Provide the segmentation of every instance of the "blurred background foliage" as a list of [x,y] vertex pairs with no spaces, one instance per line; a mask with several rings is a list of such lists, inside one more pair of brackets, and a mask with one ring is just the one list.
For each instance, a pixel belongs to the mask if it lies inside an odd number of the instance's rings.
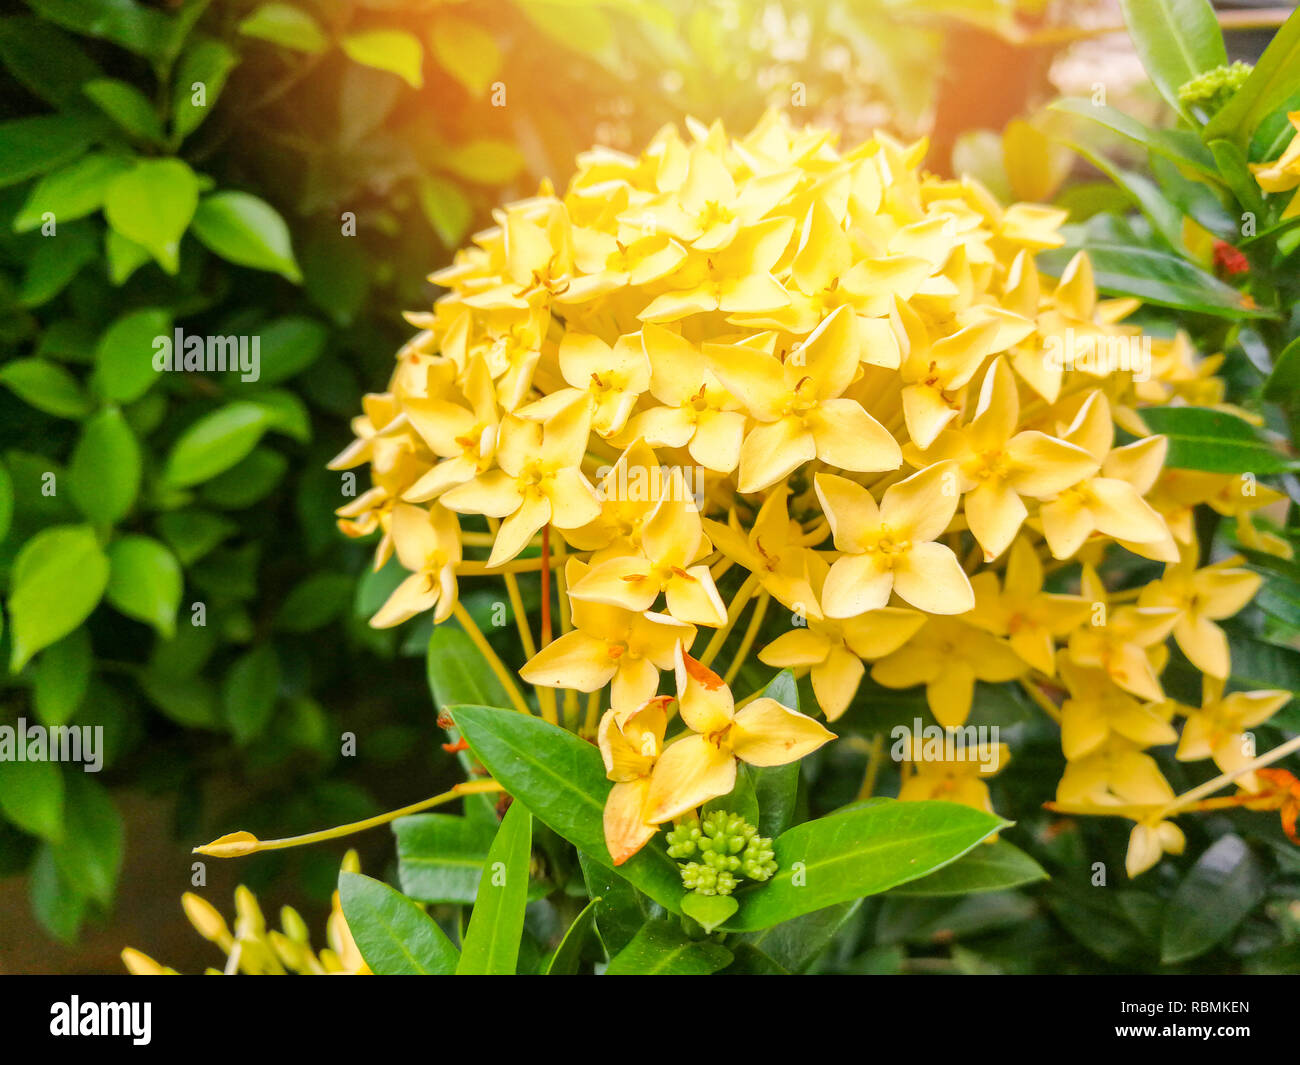
[[[139,881],[149,853],[189,887],[187,847],[237,825],[266,838],[341,823],[433,793],[456,775],[454,758],[440,751],[424,670],[428,621],[381,633],[365,623],[399,578],[394,568],[368,573],[368,547],[344,540],[333,525],[347,482],[324,465],[347,441],[358,397],[387,381],[394,352],[410,334],[400,312],[426,307],[435,292],[424,280],[504,201],[533,193],[543,176],[563,185],[577,153],[596,143],[635,151],[659,126],[689,114],[743,131],[771,105],[842,129],[846,143],[880,125],[905,136],[934,135],[933,168],[969,167],[1004,195],[1051,200],[1077,159],[1048,138],[1058,119],[1036,112],[1068,83],[1103,76],[1120,93],[1143,78],[1123,40],[1116,64],[1087,54],[1089,25],[1116,27],[1116,5],[985,0],[292,0],[30,0],[0,20],[0,582],[4,595],[0,722],[104,725],[107,763],[101,776],[44,763],[0,763],[0,875],[23,888],[44,931],[65,942],[110,917],[125,864]],[[260,336],[261,379],[143,370],[154,339],[179,327],[189,336]],[[869,950],[854,935],[828,965],[898,967],[903,947],[932,933],[924,902],[884,901],[862,908],[886,930]],[[335,882],[337,855],[310,851],[257,858],[238,873],[261,890],[277,879],[323,901]],[[1044,907],[1020,898],[968,901],[959,916],[979,933],[1016,924],[1041,947],[1056,934]],[[1027,787],[1037,758],[1060,760],[1040,722],[1001,787]],[[1079,217],[1129,203],[1100,180],[1068,193]],[[179,911],[174,890],[145,887],[151,926]],[[376,837],[373,863],[382,866],[390,841]],[[1084,850],[1076,832],[1056,845]],[[971,953],[958,964],[998,964]]]

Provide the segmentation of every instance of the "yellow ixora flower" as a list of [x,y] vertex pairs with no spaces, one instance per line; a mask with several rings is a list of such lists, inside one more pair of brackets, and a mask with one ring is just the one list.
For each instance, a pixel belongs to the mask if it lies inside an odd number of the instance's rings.
[[1040,500],[1053,498],[1098,470],[1101,462],[1079,446],[1033,430],[1018,431],[1020,416],[1016,380],[1005,360],[999,357],[992,363],[983,380],[978,405],[966,427],[946,430],[921,457],[904,453],[911,464],[920,466],[932,461],[955,460],[960,471],[964,510],[971,533],[982,547],[986,562],[1002,554],[1012,542],[1029,512],[1022,497]]
[[[695,627],[665,614],[632,610],[616,606],[576,599],[572,602],[573,629],[540,649],[520,671],[519,676],[529,684],[594,692],[612,682],[611,706],[639,706],[655,694],[660,670],[673,668],[675,646],[680,641],[690,642],[695,636]],[[566,578],[570,587],[576,586],[589,572],[587,565],[576,559],[567,561]]]
[[615,782],[606,800],[603,816],[603,825],[606,844],[615,865],[620,865],[640,850],[657,831],[657,826],[645,819],[652,772],[663,749],[664,734],[667,726],[669,697],[655,697],[630,712],[606,711],[600,722],[597,739],[608,778]]
[[376,628],[392,627],[430,609],[434,609],[434,622],[440,623],[450,617],[457,600],[456,566],[462,559],[459,524],[454,513],[436,504],[429,510],[408,504],[398,504],[394,509],[391,524],[391,533],[398,560],[411,573],[398,586],[371,620],[371,625]]
[[763,354],[746,345],[705,345],[710,367],[726,388],[742,403],[756,424],[746,435],[740,452],[738,490],[746,494],[767,489],[815,457],[837,468],[859,472],[875,472],[897,469],[903,460],[897,439],[856,401],[843,395],[857,374],[860,360],[853,314],[846,308],[839,308],[799,345],[779,357]]
[[806,756],[836,737],[818,722],[767,697],[761,697],[736,711],[732,694],[723,679],[686,654],[679,643],[675,654],[679,714],[690,731],[672,741],[664,750],[653,769],[646,807],[648,821],[660,823],[680,816],[714,798],[729,794],[735,785],[738,760],[759,767],[783,765]]
[[950,547],[934,542],[946,530],[955,513],[958,501],[958,470],[955,463],[937,463],[886,489],[879,504],[865,487],[842,476],[820,473],[815,478],[816,491],[833,534],[835,546],[843,555],[833,563],[823,591],[822,606],[828,617],[849,618],[887,605],[891,591],[911,605],[933,614],[961,614],[971,609],[975,602],[970,582]]
[[[1250,168],[1262,190],[1267,193],[1285,192],[1300,187],[1300,111],[1292,111],[1287,116],[1295,132],[1287,146],[1277,160],[1260,164],[1252,164]],[[1291,198],[1282,215],[1284,219],[1300,214],[1300,190]]]
[[[1291,693],[1278,690],[1225,693],[1225,680],[1206,674],[1203,678],[1201,707],[1188,710],[1176,755],[1179,760],[1190,761],[1212,758],[1222,772],[1231,772],[1249,763],[1255,756],[1253,738],[1246,735],[1250,729],[1265,722],[1293,697]],[[1249,791],[1261,790],[1255,774],[1251,772],[1238,780],[1239,786]]]
[[[980,743],[953,751],[951,757],[936,758],[924,757],[904,760],[901,766],[902,778],[898,797],[900,801],[938,800],[957,803],[994,813],[986,780],[1000,773],[1010,759],[1010,749],[1006,743]],[[920,742],[914,741],[919,749]]]

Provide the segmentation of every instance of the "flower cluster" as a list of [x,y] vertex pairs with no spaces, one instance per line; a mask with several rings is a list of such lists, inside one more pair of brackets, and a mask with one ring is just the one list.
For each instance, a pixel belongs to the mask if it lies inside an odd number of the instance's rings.
[[[329,945],[318,952],[312,949],[308,930],[302,917],[289,906],[281,908],[281,930],[270,929],[254,893],[242,884],[235,891],[236,915],[233,932],[215,906],[190,891],[181,896],[185,915],[199,935],[215,945],[228,957],[224,969],[207,968],[207,975],[285,975],[369,974],[369,970],[352,936],[342,910],[339,893],[335,891],[325,936]],[[136,975],[177,975],[176,970],[166,967],[134,948],[123,949],[121,958],[129,971]],[[357,872],[360,866],[356,851],[348,851],[341,866],[344,871]]]
[[[684,888],[702,895],[730,895],[742,877],[759,882],[769,880],[777,869],[770,838],[758,836],[758,829],[737,813],[715,810],[705,814],[702,820],[694,817],[684,819],[666,835],[668,856],[679,861]],[[680,864],[680,859],[698,856],[699,860]]]
[[[543,574],[543,635],[519,675],[537,688],[543,714],[578,726],[577,692],[590,693],[585,729],[596,733],[613,788],[604,819],[611,855],[624,862],[664,823],[732,790],[738,760],[768,766],[800,758],[832,737],[819,723],[764,697],[736,706],[729,687],[757,643],[771,601],[786,608],[793,624],[756,650],[761,662],[805,674],[828,721],[845,714],[866,674],[888,688],[923,686],[935,719],[950,729],[966,722],[976,681],[1024,683],[1061,725],[1068,766],[1057,801],[1094,812],[1126,812],[1142,825],[1174,795],[1143,748],[1178,740],[1174,716],[1186,717],[1178,756],[1239,765],[1239,737],[1278,705],[1277,693],[1222,696],[1228,650],[1217,621],[1242,608],[1256,581],[1229,562],[1197,568],[1192,510],[1203,503],[1234,519],[1243,546],[1279,551],[1281,542],[1252,521],[1279,494],[1246,478],[1164,468],[1167,440],[1148,431],[1141,410],[1154,404],[1224,405],[1215,359],[1200,359],[1184,336],[1150,337],[1126,321],[1137,301],[1099,298],[1088,256],[1079,252],[1055,279],[1039,269],[1036,253],[1061,246],[1064,211],[1033,204],[1002,205],[975,180],[943,180],[921,169],[925,144],[902,145],[883,134],[843,152],[829,130],[797,129],[773,113],[744,138],[730,139],[720,125],[663,129],[638,157],[602,149],[585,154],[562,197],[545,183],[534,197],[508,206],[433,280],[449,289],[430,310],[408,315],[420,332],[400,352],[387,393],[369,396],[336,469],[370,462],[372,487],[338,512],[349,536],[380,532],[376,566],[395,553],[409,574],[372,622],[385,627],[431,609],[437,622],[457,613],[458,577],[504,574],[518,612],[517,574]],[[1170,635],[1207,678],[1204,707],[1185,711],[1166,700],[1160,680]],[[1139,598],[1113,597],[1099,576],[1112,552],[1127,552],[1169,567]],[[550,639],[550,580],[557,584],[560,636]],[[735,657],[722,677],[708,667],[729,646]],[[983,805],[982,781],[951,795]],[[664,670],[675,672],[676,696],[658,694]],[[674,711],[686,729],[665,743]],[[465,560],[464,548],[488,548],[488,558]],[[732,628],[753,607],[737,647]]]

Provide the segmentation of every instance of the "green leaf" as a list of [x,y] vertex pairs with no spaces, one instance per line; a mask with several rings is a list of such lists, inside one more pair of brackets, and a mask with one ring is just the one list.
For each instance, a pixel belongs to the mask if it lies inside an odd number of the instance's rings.
[[437,175],[421,177],[418,187],[418,196],[421,209],[441,242],[448,248],[457,248],[468,230],[473,217],[473,208],[465,194],[455,182]]
[[264,731],[274,709],[280,686],[280,666],[273,645],[264,642],[238,658],[229,670],[222,688],[223,715],[239,743],[244,744],[256,738]]
[[605,975],[709,975],[723,968],[731,962],[733,955],[726,948],[714,943],[689,939],[679,927],[667,921],[657,920],[645,924],[628,945],[611,960]]
[[54,416],[75,419],[82,418],[93,410],[93,404],[73,375],[60,365],[40,358],[24,358],[11,361],[0,367],[0,383],[32,407]]
[[92,899],[105,907],[112,901],[124,854],[124,830],[121,817],[114,806],[106,788],[85,773],[79,771],[67,774],[63,839],[51,844],[55,864],[63,876]]
[[266,408],[250,402],[234,402],[202,417],[183,432],[170,451],[164,466],[163,479],[174,487],[185,487],[206,481],[234,465],[251,452],[273,421],[272,415]]
[[152,259],[147,249],[124,236],[116,230],[109,228],[106,233],[105,252],[108,263],[108,274],[112,284],[119,286],[125,283],[135,271]]
[[13,223],[14,232],[28,232],[41,226],[46,220],[45,215],[53,215],[57,223],[71,222],[99,210],[103,203],[106,189],[114,178],[132,166],[131,160],[126,156],[95,152],[91,152],[62,168],[46,175],[35,185]]
[[238,24],[240,34],[261,39],[295,50],[311,53],[319,53],[328,46],[328,39],[314,18],[306,12],[288,3],[266,3]]
[[280,383],[293,377],[316,362],[323,352],[329,335],[326,327],[316,320],[303,316],[294,315],[277,318],[260,329],[260,383],[266,385]]
[[109,580],[109,563],[90,526],[55,526],[43,530],[27,541],[17,555],[10,577],[9,613],[12,624],[11,671],[17,672],[40,650],[60,640],[81,625],[98,604]]
[[231,262],[244,266],[274,272],[297,284],[303,278],[294,257],[288,227],[276,210],[260,198],[243,192],[225,191],[206,197],[198,206],[193,218],[193,230],[196,237],[211,250]]
[[350,931],[364,960],[374,973],[384,975],[449,975],[455,972],[458,955],[455,947],[432,919],[416,904],[387,885],[358,873],[341,872],[338,883],[341,905]]
[[11,823],[27,832],[53,842],[62,840],[65,797],[63,776],[57,764],[49,761],[15,761],[16,751],[0,760],[0,809]]
[[491,139],[479,139],[449,149],[440,156],[439,163],[443,168],[468,181],[486,185],[501,185],[513,180],[524,168],[524,159],[518,149],[510,141]]
[[496,834],[496,823],[445,814],[419,814],[398,819],[393,825],[397,843],[400,886],[406,895],[421,902],[468,904],[474,901],[488,853]]
[[1103,104],[1094,104],[1090,99],[1066,98],[1050,104],[1048,109],[1073,115],[1098,124],[1119,135],[1180,166],[1191,169],[1215,181],[1220,179],[1213,156],[1196,135],[1188,131],[1150,128],[1124,112]]
[[[1242,293],[1218,280],[1181,257],[1170,253],[1127,245],[1089,241],[1083,248],[1091,258],[1097,289],[1112,295],[1131,295],[1150,303],[1177,309],[1194,311],[1231,319],[1273,316],[1271,311],[1247,306]],[[1055,249],[1040,254],[1036,259],[1043,272],[1058,277],[1075,253],[1081,249],[1077,246]]]
[[132,0],[27,0],[28,4],[41,16],[67,29],[109,41],[141,56],[158,57],[166,55],[174,40],[175,27],[173,20],[159,11]]
[[356,63],[398,75],[412,87],[419,90],[423,84],[422,66],[423,50],[418,39],[413,35],[402,30],[374,29],[350,34],[341,38],[340,45],[345,54]]
[[83,88],[84,93],[121,128],[135,138],[156,144],[162,141],[164,136],[161,121],[149,100],[134,85],[114,78],[98,78],[87,82]]
[[1300,402],[1300,336],[1288,344],[1275,358],[1272,370],[1263,387],[1263,395],[1265,399],[1284,404],[1294,404]]
[[103,210],[111,226],[123,236],[147,249],[161,267],[171,275],[178,272],[180,242],[198,207],[199,181],[188,165],[177,159],[150,159],[138,161],[131,170],[116,177],[107,188]]
[[11,527],[15,501],[13,478],[4,463],[0,461],[0,542],[4,541]]
[[77,629],[62,640],[43,651],[33,665],[33,704],[36,715],[41,724],[48,726],[64,725],[73,717],[86,695],[93,666],[93,652],[90,639],[85,629]]
[[1221,137],[1230,137],[1240,146],[1246,146],[1255,130],[1269,113],[1282,106],[1300,87],[1300,14],[1294,11],[1274,36],[1247,79],[1229,101],[1207,124],[1203,134],[1208,141]]
[[742,908],[726,929],[732,931],[753,931],[838,903],[878,893],[924,876],[952,862],[1008,823],[982,811],[951,803],[886,801],[858,806],[790,828],[773,842],[778,871],[769,882],[744,887],[735,894]]
[[175,137],[182,140],[199,126],[215,106],[230,73],[238,63],[238,56],[222,42],[209,38],[203,38],[191,45],[182,56],[175,78],[172,107],[172,123]]
[[72,223],[62,231],[42,239],[28,260],[18,296],[21,306],[32,308],[46,304],[66,288],[83,268],[98,257],[98,242],[95,228],[88,222]]
[[121,613],[150,625],[165,639],[171,639],[175,632],[177,613],[183,588],[183,578],[180,565],[171,551],[158,541],[144,535],[130,535],[114,541],[107,551],[112,568],[106,594],[109,601]]
[[1258,860],[1245,842],[1237,835],[1226,835],[1219,838],[1199,859],[1180,884],[1166,908],[1161,934],[1161,960],[1166,963],[1184,962],[1201,955],[1226,938],[1263,898],[1266,891],[1266,876]]
[[99,129],[98,123],[83,117],[68,115],[41,115],[0,122],[0,187],[15,184],[62,167],[81,155],[95,139]]
[[69,491],[74,503],[89,520],[98,524],[114,524],[129,512],[139,490],[142,472],[142,458],[139,443],[120,410],[116,408],[106,408],[84,423],[81,436],[71,458],[67,473]]
[[682,912],[696,921],[707,933],[711,933],[735,914],[739,908],[739,904],[734,897],[721,895],[707,896],[691,891],[684,896],[681,904]]
[[160,341],[172,342],[172,318],[166,310],[159,308],[146,308],[128,313],[114,320],[104,332],[96,345],[94,356],[95,368],[91,383],[95,391],[106,398],[121,403],[132,403],[141,398],[159,378],[161,372],[154,368],[154,356],[160,349]]
[[33,16],[0,18],[0,60],[15,79],[36,96],[64,111],[84,110],[87,105],[80,88],[86,81],[98,76],[100,71],[73,38],[46,21]]
[[808,966],[828,947],[835,936],[859,910],[862,904],[860,898],[803,915],[757,932],[745,934],[744,941],[762,950],[763,954],[790,972],[800,972]]
[[452,15],[440,14],[433,22],[430,38],[432,52],[441,66],[466,88],[473,97],[481,96],[500,70],[502,57],[492,33],[475,22]]
[[1212,472],[1270,474],[1298,468],[1300,464],[1284,455],[1259,438],[1253,426],[1231,414],[1208,408],[1184,407],[1152,407],[1142,409],[1141,416],[1152,432],[1167,436],[1170,444],[1165,467],[1203,470]]
[[[614,869],[603,835],[603,804],[612,785],[606,778],[603,763],[595,746],[554,725],[516,711],[469,705],[452,708],[453,719],[478,759],[512,796],[526,804],[537,818],[603,866]],[[617,868],[617,873],[670,911],[679,913],[682,890],[678,868],[654,840],[631,859]]]
[[646,898],[619,875],[608,868],[597,863],[581,850],[578,854],[579,864],[588,895],[595,903],[597,933],[607,955],[612,956],[627,945],[648,918]]
[[1121,0],[1124,17],[1138,54],[1149,77],[1164,98],[1177,113],[1189,117],[1178,95],[1179,88],[1198,75],[1227,63],[1226,50],[1214,11],[1208,0]]
[[515,975],[528,895],[532,829],[532,815],[523,803],[516,801],[508,809],[487,856],[456,971],[457,975]]
[[545,975],[573,975],[577,973],[580,964],[582,951],[594,926],[599,899],[593,899],[577,916],[566,932],[545,970]]
[[296,633],[315,631],[332,622],[344,614],[351,602],[355,589],[355,579],[347,574],[333,573],[317,573],[306,578],[294,587],[282,604],[276,616],[275,627],[279,630]]
[[1033,858],[1003,839],[976,848],[961,859],[921,879],[894,889],[891,894],[896,896],[927,897],[962,895],[1009,889],[1047,878],[1047,873]]

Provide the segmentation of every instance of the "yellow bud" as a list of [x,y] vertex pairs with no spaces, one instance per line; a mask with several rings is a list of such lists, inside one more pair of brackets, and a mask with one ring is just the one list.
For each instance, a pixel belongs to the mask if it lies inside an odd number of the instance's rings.
[[226,834],[209,844],[194,848],[193,852],[209,856],[222,858],[237,857],[253,853],[259,849],[261,842],[251,833],[243,831]]
[[201,936],[211,942],[217,943],[228,950],[230,935],[226,922],[217,910],[203,898],[191,892],[186,892],[182,897],[182,905],[185,913],[191,924]]
[[143,953],[133,948],[125,948],[121,953],[122,960],[129,972],[133,975],[177,975],[176,971],[161,965]]

